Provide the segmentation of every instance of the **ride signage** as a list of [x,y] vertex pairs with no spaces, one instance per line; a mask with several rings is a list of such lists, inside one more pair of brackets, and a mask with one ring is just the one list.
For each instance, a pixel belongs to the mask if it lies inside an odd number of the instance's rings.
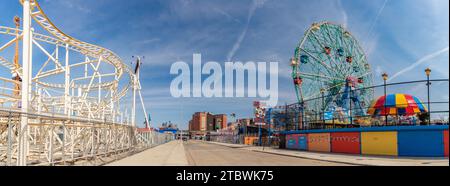
[[263,108],[261,102],[255,101],[253,104],[253,105],[255,108],[255,125],[265,125],[264,116],[265,118],[265,108]]
[[255,125],[261,125],[261,126],[265,125],[265,122],[263,118],[255,118]]

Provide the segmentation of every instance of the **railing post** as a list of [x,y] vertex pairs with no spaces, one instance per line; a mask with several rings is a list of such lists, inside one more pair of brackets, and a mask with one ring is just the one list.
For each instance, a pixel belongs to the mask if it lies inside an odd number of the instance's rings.
[[301,104],[302,118],[303,128],[304,126],[307,130],[308,129],[308,125],[306,121],[305,110],[304,112],[305,108],[304,105],[304,101],[302,100]]
[[53,134],[54,128],[54,118],[52,115],[51,122],[50,130],[49,139],[50,137],[49,142],[49,153],[48,157],[49,161],[49,165],[53,166],[53,143],[54,139],[52,138],[54,138]]
[[91,137],[91,156],[94,166],[95,164],[95,122],[92,122]]
[[66,155],[65,147],[66,131],[66,126],[65,122],[67,122],[67,120],[63,121],[62,122],[63,128],[62,133],[63,137],[62,138],[62,160],[64,166],[66,161],[65,157]]
[[72,127],[72,134],[70,135],[71,137],[71,160],[72,162],[76,161],[74,159],[74,152],[75,144],[74,145],[75,140],[74,142],[75,138],[74,140],[76,133],[77,135],[76,131],[75,124],[74,122],[76,121],[71,121],[73,126]]
[[12,114],[10,110],[8,118],[8,130],[7,139],[8,141],[7,154],[8,152],[7,157],[7,165],[10,166],[12,165],[12,138],[13,140],[12,133],[12,127],[11,120],[12,116],[11,116]]
[[333,112],[332,119],[333,128],[336,128],[335,123],[334,113]]
[[104,146],[104,157],[106,158],[108,153],[108,149],[109,145],[108,136],[107,134],[109,129],[109,125],[107,128],[106,117],[104,117],[103,125],[104,129],[103,128],[104,142],[102,143],[106,144]]

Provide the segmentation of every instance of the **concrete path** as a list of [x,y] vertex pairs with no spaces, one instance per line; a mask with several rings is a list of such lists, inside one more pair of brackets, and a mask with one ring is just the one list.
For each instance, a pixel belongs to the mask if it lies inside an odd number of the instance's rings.
[[216,144],[191,140],[184,144],[189,165],[196,166],[348,166],[349,164],[307,159],[308,158],[290,157],[280,155],[257,152],[236,148],[229,147]]
[[285,165],[292,165],[296,166],[301,165],[317,166],[356,165],[383,166],[449,166],[449,158],[425,158],[403,157],[354,155],[346,154],[321,153],[282,149],[265,147],[265,148],[247,145],[231,144],[214,142],[194,141],[185,142],[179,141],[173,141],[153,148],[109,164],[106,166],[184,166],[188,165],[201,166],[210,165],[221,166],[244,165],[264,165],[268,166]]
[[105,166],[185,166],[189,164],[186,158],[183,142],[176,140],[177,141],[172,141],[168,143],[161,145],[155,147],[142,152],[120,160],[114,162]]
[[291,150],[272,148],[264,147],[266,148],[246,145],[232,144],[213,142],[208,142],[210,143],[235,148],[243,149],[251,151],[268,153],[272,154],[279,155],[294,157],[305,158],[315,160],[325,161],[339,163],[344,163],[356,165],[381,166],[449,166],[449,158],[434,158],[412,157],[402,157],[380,156],[353,155],[347,154],[343,154],[321,153]]

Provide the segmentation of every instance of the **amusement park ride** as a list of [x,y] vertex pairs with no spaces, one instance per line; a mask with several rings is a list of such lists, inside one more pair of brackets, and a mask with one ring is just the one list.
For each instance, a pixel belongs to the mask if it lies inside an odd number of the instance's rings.
[[[19,17],[14,18],[15,28],[0,26],[0,39],[5,39],[9,42],[0,45],[0,76],[0,164],[12,165],[43,164],[64,164],[81,159],[94,160],[101,156],[105,157],[123,152],[128,152],[142,145],[146,146],[155,140],[156,135],[137,133],[136,126],[136,94],[139,94],[147,123],[149,123],[140,91],[139,71],[141,64],[141,58],[137,57],[136,67],[134,71],[123,62],[121,58],[108,49],[78,40],[64,33],[54,25],[43,11],[36,0],[20,0],[23,7],[22,26]],[[130,91],[132,98],[131,114],[128,114],[127,104],[124,100],[130,98]],[[14,52],[13,63],[7,57]],[[50,35],[41,34],[36,32],[45,32]],[[19,51],[22,55],[19,61]]]
[[[292,72],[297,98],[299,103],[303,103],[303,112],[342,112],[347,115],[349,110],[355,111],[354,115],[361,115],[365,112],[363,108],[370,103],[373,98],[373,91],[365,90],[361,90],[355,91],[355,89],[372,86],[372,73],[363,50],[351,33],[341,26],[326,22],[314,23],[306,32],[303,38],[295,51],[295,57],[291,60]],[[325,96],[326,100],[316,99]]]
[[283,106],[272,109],[272,116],[280,125],[286,125],[289,120],[298,128],[303,127],[309,128],[314,123],[319,123],[323,124],[330,123],[352,123],[352,116],[361,116],[367,113],[365,109],[372,100],[374,94],[372,89],[360,89],[363,87],[370,87],[373,83],[371,70],[363,50],[351,33],[341,26],[327,22],[321,22],[319,23],[314,23],[305,33],[298,46],[296,47],[294,56],[291,60],[292,74],[293,81],[298,102],[292,105]]

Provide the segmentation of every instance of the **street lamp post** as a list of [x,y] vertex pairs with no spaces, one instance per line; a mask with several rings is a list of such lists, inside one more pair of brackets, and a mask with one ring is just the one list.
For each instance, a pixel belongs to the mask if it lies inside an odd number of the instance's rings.
[[261,132],[262,128],[261,130],[261,124],[259,124],[258,127],[258,134],[259,142],[259,146],[262,146],[262,130]]
[[426,71],[425,72],[427,77],[427,94],[428,110],[428,125],[432,124],[431,123],[431,116],[430,99],[430,84],[431,86],[430,80],[430,76],[431,70],[432,69],[428,68],[424,70]]
[[386,86],[386,82],[388,78],[388,74],[387,73],[383,73],[382,76],[384,83],[384,109],[383,107],[385,118],[385,125],[387,126],[388,122],[387,118],[388,120],[388,118],[386,110],[387,90]]
[[272,138],[271,134],[272,136],[271,131],[271,119],[269,119],[268,128],[268,144],[270,147],[271,143],[271,136]]

